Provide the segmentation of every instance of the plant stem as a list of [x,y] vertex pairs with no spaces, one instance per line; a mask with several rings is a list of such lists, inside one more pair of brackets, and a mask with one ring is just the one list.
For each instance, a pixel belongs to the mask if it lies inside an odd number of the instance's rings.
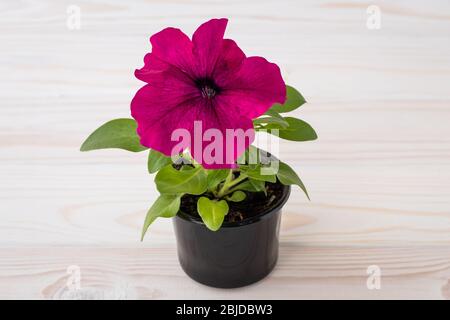
[[[246,179],[247,177],[245,174],[241,173],[237,178],[233,180],[233,177],[232,170],[230,170],[230,174],[225,181],[223,185],[217,194],[217,198],[221,198],[229,193],[230,189],[234,186]],[[230,179],[228,178],[231,177]]]
[[224,185],[226,185],[230,183],[233,179],[234,178],[233,171],[234,170],[230,169],[226,179],[224,183]]

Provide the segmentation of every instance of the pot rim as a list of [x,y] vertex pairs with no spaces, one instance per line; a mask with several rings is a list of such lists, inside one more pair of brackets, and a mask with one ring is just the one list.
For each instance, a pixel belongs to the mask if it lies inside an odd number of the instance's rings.
[[[283,185],[283,193],[281,197],[276,201],[274,206],[250,218],[246,219],[242,221],[234,222],[224,222],[219,230],[223,228],[233,228],[240,227],[251,224],[255,223],[261,220],[269,217],[273,214],[279,211],[285,204],[289,198],[291,190],[291,185]],[[180,210],[175,217],[177,217],[189,222],[195,223],[196,224],[205,225],[201,219],[187,214]]]

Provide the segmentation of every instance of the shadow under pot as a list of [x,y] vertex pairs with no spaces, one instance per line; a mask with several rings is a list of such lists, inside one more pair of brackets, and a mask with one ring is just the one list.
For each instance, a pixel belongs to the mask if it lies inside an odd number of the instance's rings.
[[[290,195],[290,186],[284,186],[277,182],[276,186],[280,189],[279,195],[272,201],[270,206],[253,216],[237,222],[224,222],[221,228],[217,231],[211,231],[203,223],[200,217],[185,213],[181,209],[173,220],[177,244],[178,258],[181,266],[187,275],[198,282],[209,286],[223,288],[234,288],[249,285],[263,279],[272,271],[276,264],[278,256],[279,240],[279,231],[281,216],[281,210]],[[251,201],[247,206],[251,208]]]

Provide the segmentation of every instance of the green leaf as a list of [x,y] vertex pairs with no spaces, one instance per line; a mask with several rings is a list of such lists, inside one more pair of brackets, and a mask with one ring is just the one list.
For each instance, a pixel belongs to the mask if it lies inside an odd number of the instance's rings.
[[172,159],[157,151],[152,149],[149,153],[148,160],[148,172],[152,174],[158,171],[167,165],[172,163]]
[[249,177],[255,180],[265,181],[275,183],[276,181],[276,175],[274,171],[274,174],[262,174],[262,166],[259,164],[251,168],[246,169],[242,168],[241,170]]
[[155,182],[158,190],[161,194],[173,194],[186,193],[195,195],[199,195],[203,193],[207,190],[207,175],[205,170],[200,166],[197,167],[191,170],[178,170],[169,165],[164,167],[160,170],[158,172],[155,178]]
[[216,201],[218,200],[211,200],[205,197],[198,198],[197,206],[197,210],[207,228],[213,231],[217,231],[223,223],[225,215],[227,214],[229,210],[228,203],[224,200]]
[[252,179],[248,179],[248,180],[243,182],[236,186],[231,189],[236,190],[240,190],[252,192],[265,192],[265,181],[256,180]]
[[285,128],[289,126],[289,124],[280,116],[282,118],[274,117],[264,117],[258,118],[253,120],[253,124],[256,126],[266,124],[274,124],[278,125],[282,128]]
[[264,163],[262,164],[268,164],[272,161],[277,159],[272,155],[267,152],[252,145],[251,144],[239,158],[238,157],[237,164],[238,162],[240,169],[242,166],[243,170],[249,166],[254,168],[256,164]]
[[80,151],[87,151],[99,149],[116,148],[122,149],[134,152],[138,152],[148,149],[141,145],[140,142],[139,137],[136,132],[137,126],[135,120],[122,118],[124,119],[118,119],[112,120],[104,124],[97,129],[85,140],[80,149]]
[[[290,117],[286,117],[285,119],[290,125],[286,128],[282,128],[269,124],[268,124],[264,129],[278,129],[279,137],[287,140],[296,141],[308,141],[317,139],[317,135],[313,128],[306,122],[302,120],[296,118]],[[276,134],[270,130],[268,132]]]
[[286,102],[283,104],[274,104],[270,109],[270,110],[275,111],[279,113],[284,113],[292,111],[298,108],[303,105],[306,101],[302,95],[294,88],[290,86],[286,85]]
[[150,225],[154,222],[157,217],[163,217],[167,218],[172,217],[176,215],[179,209],[180,205],[180,201],[182,194],[178,195],[160,195],[148,211],[145,219],[142,231],[141,240],[142,241]]
[[249,179],[249,182],[256,191],[257,192],[265,192],[263,193],[267,194],[266,189],[266,185],[265,181],[256,180],[252,179]]
[[309,200],[310,200],[308,193],[305,186],[294,170],[288,165],[285,163],[280,161],[277,176],[280,182],[285,185],[297,185],[302,189]]
[[244,152],[239,158],[238,156],[237,162],[239,165],[239,167],[245,167],[245,164],[254,163],[258,163],[259,156],[258,151],[258,149],[252,145],[250,145]]
[[227,196],[226,198],[228,201],[237,202],[243,201],[246,197],[246,194],[242,191],[235,191],[231,196]]
[[207,170],[207,175],[208,173],[207,179],[208,189],[212,189],[216,187],[222,182],[226,179],[230,171],[229,169],[219,169],[215,170]]
[[281,114],[273,110],[270,109],[268,110],[263,114],[266,115],[270,116],[276,118],[277,118],[281,120],[284,120],[283,116],[279,115]]

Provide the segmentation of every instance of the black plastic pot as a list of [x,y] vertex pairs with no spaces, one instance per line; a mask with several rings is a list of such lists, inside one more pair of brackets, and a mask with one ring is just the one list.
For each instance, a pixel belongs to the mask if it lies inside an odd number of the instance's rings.
[[270,273],[275,266],[278,258],[279,236],[279,229],[281,217],[281,209],[289,197],[290,187],[284,186],[282,198],[276,199],[272,208],[253,217],[240,222],[224,223],[218,231],[211,231],[207,229],[201,220],[181,212],[173,219],[177,243],[179,262],[186,274],[196,281],[209,286],[224,288],[234,288],[249,285],[262,279]]

